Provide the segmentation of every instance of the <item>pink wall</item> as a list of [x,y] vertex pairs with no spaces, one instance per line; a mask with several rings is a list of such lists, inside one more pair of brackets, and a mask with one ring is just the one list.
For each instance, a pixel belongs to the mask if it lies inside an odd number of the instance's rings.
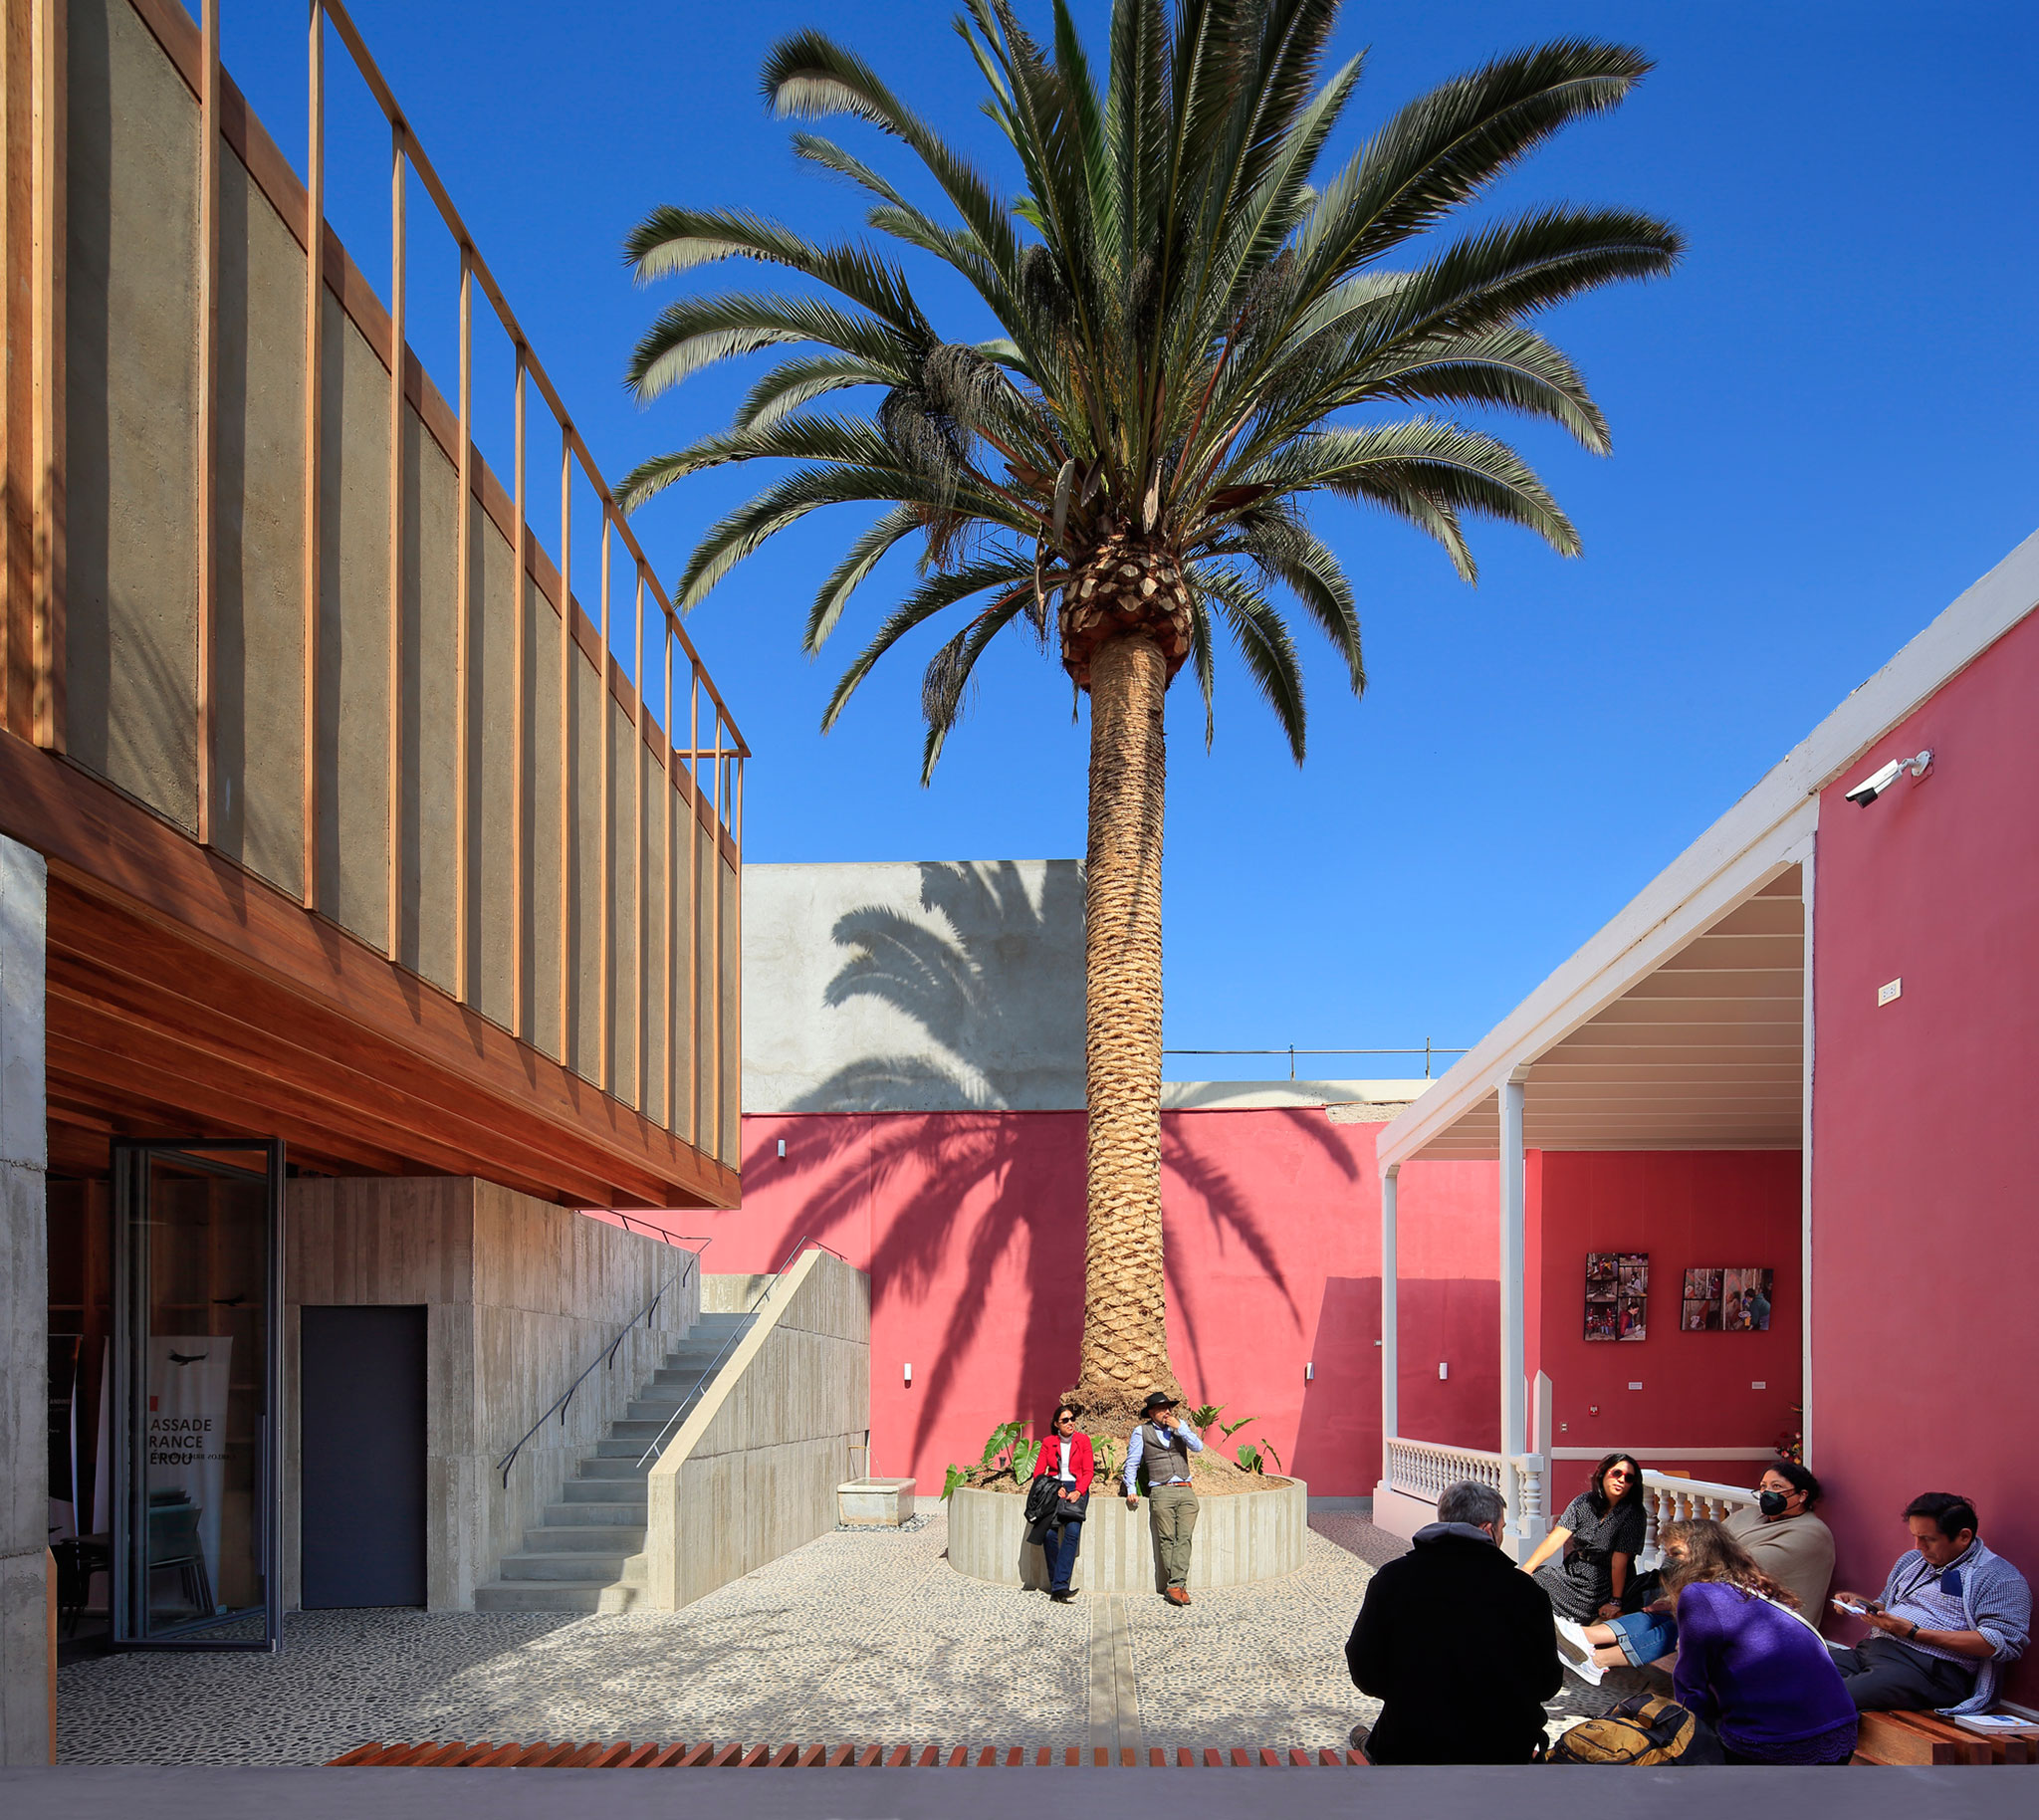
[[[1398,1414],[1400,1431],[1409,1438],[1489,1450],[1499,1446],[1498,1172],[1494,1162],[1406,1163],[1400,1172],[1398,1202]],[[1449,1378],[1439,1380],[1439,1364],[1449,1366]]]
[[[1955,1489],[1976,1501],[1988,1542],[2039,1581],[2039,1333],[2034,1186],[2039,1169],[2039,833],[2032,790],[2039,777],[2039,616],[2029,617],[1860,760],[1820,801],[1814,931],[1816,1052],[1813,1133],[1813,1465],[1828,1486],[1842,1583],[1874,1590],[1904,1539],[1898,1512],[1920,1490]],[[1932,773],[1859,808],[1840,794],[1857,776],[1925,746],[1936,753]],[[2039,1702],[2039,1658],[2029,1654],[2012,1683],[2013,1698]],[[1879,1009],[1878,987],[1902,978],[1902,997]]]
[[[1527,1182],[1529,1373],[1542,1369],[1552,1378],[1554,1445],[1595,1449],[1767,1448],[1797,1424],[1790,1407],[1799,1400],[1801,1365],[1801,1157],[1795,1152],[1531,1152]],[[1771,1327],[1764,1333],[1686,1333],[1678,1327],[1682,1279],[1688,1265],[1752,1265],[1775,1269]],[[1651,1261],[1648,1338],[1641,1342],[1587,1341],[1583,1335],[1584,1266],[1588,1251],[1648,1251]],[[1651,1467],[1685,1466],[1698,1477],[1751,1483],[1758,1464],[1669,1459],[1648,1461]],[[1554,1470],[1553,1505],[1573,1494],[1591,1469],[1564,1461]]]
[[[924,1492],[939,1491],[946,1464],[976,1459],[992,1426],[1018,1415],[1041,1424],[1054,1397],[1073,1378],[1080,1333],[1083,1239],[1083,1118],[1077,1113],[753,1115],[743,1120],[745,1205],[738,1213],[666,1215],[673,1229],[713,1234],[709,1271],[769,1270],[805,1235],[823,1240],[872,1276],[874,1470],[917,1476]],[[1260,1419],[1231,1443],[1263,1437],[1318,1495],[1369,1495],[1379,1471],[1379,1191],[1373,1151],[1379,1126],[1333,1124],[1320,1109],[1170,1113],[1164,1116],[1164,1193],[1172,1353],[1189,1395]],[[1423,1434],[1490,1431],[1494,1401],[1494,1167],[1490,1165],[1415,1165],[1403,1171],[1403,1333],[1469,1366],[1438,1386],[1432,1357]]]

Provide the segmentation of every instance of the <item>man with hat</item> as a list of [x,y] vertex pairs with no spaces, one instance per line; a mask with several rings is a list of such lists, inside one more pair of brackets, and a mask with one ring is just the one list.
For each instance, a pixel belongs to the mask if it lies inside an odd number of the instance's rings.
[[1158,1390],[1145,1398],[1141,1420],[1131,1436],[1123,1471],[1127,1506],[1137,1507],[1136,1473],[1145,1462],[1159,1558],[1166,1582],[1165,1596],[1174,1604],[1187,1606],[1191,1601],[1186,1586],[1199,1503],[1191,1481],[1190,1454],[1203,1452],[1204,1442],[1178,1413],[1175,1400]]

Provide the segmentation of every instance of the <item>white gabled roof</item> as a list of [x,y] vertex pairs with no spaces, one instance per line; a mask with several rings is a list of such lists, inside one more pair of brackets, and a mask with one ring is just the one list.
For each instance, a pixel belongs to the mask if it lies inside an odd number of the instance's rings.
[[[1558,1116],[1565,1071],[1553,1058],[1549,1079],[1527,1072],[1566,1039],[1644,1017],[1640,1002],[1666,999],[1660,988],[1622,1006],[1625,996],[1700,937],[1735,934],[1729,915],[1753,897],[1797,897],[1795,867],[1809,852],[1820,793],[1890,731],[2039,605],[2039,534],[2033,535],[1963,593],[1840,706],[1414,1104],[1382,1128],[1377,1155],[1385,1167],[1417,1156],[1495,1155],[1497,1088],[1509,1078],[1533,1080],[1524,1141],[1538,1145],[1537,1118],[1546,1117],[1545,1148],[1758,1147],[1767,1140],[1725,1117],[1711,1140],[1693,1141],[1689,1084],[1702,1080],[1722,1089],[1721,1101],[1756,1113],[1762,1129],[1776,1128],[1782,1108],[1772,1095],[1731,1096],[1735,1065],[1707,1058],[1696,1047],[1683,1069],[1667,1064],[1662,1124],[1608,1104],[1599,1115],[1574,1091],[1567,1114]],[[1777,981],[1754,992],[1775,1004],[1780,1027],[1791,994]],[[1784,1049],[1776,1046],[1746,1065],[1775,1080]],[[1716,1015],[1697,1005],[1687,1016],[1700,1024]],[[1605,1122],[1599,1138],[1588,1131],[1596,1115]],[[1704,970],[1687,962],[1688,979]],[[1789,1016],[1802,1017],[1802,996]]]

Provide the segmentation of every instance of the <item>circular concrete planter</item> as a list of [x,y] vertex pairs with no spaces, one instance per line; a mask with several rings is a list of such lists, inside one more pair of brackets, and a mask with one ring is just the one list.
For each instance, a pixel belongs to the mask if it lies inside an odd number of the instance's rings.
[[[1303,1564],[1308,1513],[1305,1482],[1292,1479],[1285,1485],[1225,1496],[1203,1496],[1193,1545],[1189,1589],[1194,1590],[1274,1580],[1296,1572]],[[1026,1545],[1022,1497],[1003,1492],[960,1488],[950,1496],[948,1555],[954,1569],[973,1578],[1019,1587],[1044,1588],[1048,1580],[1040,1547]],[[1147,1500],[1130,1510],[1119,1494],[1093,1493],[1071,1586],[1095,1593],[1158,1592],[1162,1587]]]

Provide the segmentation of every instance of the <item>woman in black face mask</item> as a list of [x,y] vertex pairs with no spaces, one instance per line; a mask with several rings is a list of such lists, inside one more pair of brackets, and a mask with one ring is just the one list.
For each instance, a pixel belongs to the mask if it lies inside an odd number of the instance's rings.
[[[1834,1567],[1834,1540],[1825,1522],[1812,1511],[1820,1496],[1819,1479],[1800,1464],[1782,1460],[1769,1464],[1756,1484],[1757,1505],[1736,1510],[1722,1525],[1762,1572],[1795,1595],[1801,1611],[1816,1614],[1823,1610]],[[1558,1618],[1559,1653],[1573,1673],[1596,1684],[1607,1667],[1638,1665],[1667,1658],[1676,1646],[1677,1629],[1668,1602],[1611,1622],[1578,1624]]]
[[1763,1572],[1794,1593],[1803,1612],[1822,1612],[1834,1569],[1835,1549],[1832,1533],[1814,1510],[1820,1496],[1820,1483],[1812,1473],[1794,1461],[1777,1461],[1766,1468],[1757,1484],[1758,1508],[1738,1510],[1723,1525]]

